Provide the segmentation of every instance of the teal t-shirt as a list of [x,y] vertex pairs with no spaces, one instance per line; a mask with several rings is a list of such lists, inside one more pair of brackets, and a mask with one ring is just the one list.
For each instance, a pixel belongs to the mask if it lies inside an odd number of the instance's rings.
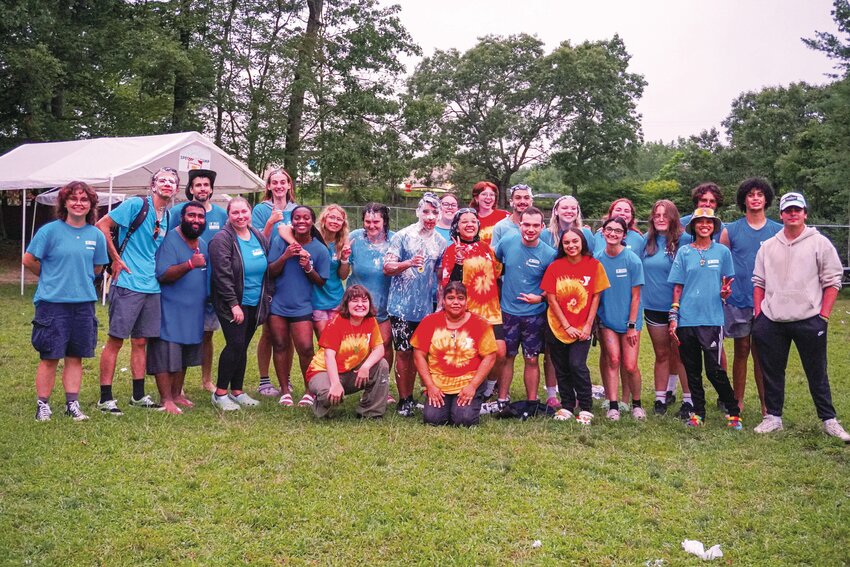
[[331,241],[328,245],[328,252],[330,260],[329,266],[328,277],[323,287],[313,286],[311,299],[313,309],[318,310],[328,310],[338,308],[342,299],[344,291],[343,283],[338,274],[339,267],[341,262],[337,253],[335,243]]
[[[203,337],[205,309],[208,291],[208,266],[191,270],[174,282],[167,284],[161,284],[161,324],[160,339],[174,343],[188,345],[200,344]],[[185,263],[191,259],[195,251],[189,246],[177,231],[170,231],[156,254],[156,273],[159,278],[172,266]],[[209,265],[209,256],[206,242],[198,238],[198,251],[205,256]]]
[[[155,273],[155,255],[164,238],[168,228],[170,215],[168,211],[164,212],[156,240],[153,238],[158,220],[152,198],[148,195],[147,199],[149,208],[145,220],[131,236],[122,255],[122,260],[131,272],[122,271],[114,281],[114,285],[140,293],[159,293],[160,289]],[[120,205],[109,213],[109,217],[119,226],[118,243],[123,242],[130,226],[141,209],[143,202],[143,198],[132,198],[126,200]]]
[[[605,247],[594,256],[602,263],[611,286],[601,293],[598,311],[601,323],[606,327],[618,333],[625,333],[628,329],[629,314],[631,306],[631,298],[632,288],[636,286],[643,286],[645,282],[642,263],[636,254],[632,250],[625,248],[614,257],[608,256]],[[635,321],[637,330],[642,329],[642,306],[640,303]]]
[[[206,212],[206,224],[205,229],[200,237],[204,242],[209,243],[212,239],[225,225],[228,219],[225,209],[217,205],[213,204],[211,210]],[[182,210],[188,202],[181,202],[170,209],[169,231],[180,226]]]
[[262,289],[263,279],[264,275],[268,268],[268,260],[261,244],[254,234],[250,232],[250,239],[247,241],[243,240],[237,236],[237,238],[243,262],[243,291],[242,304],[249,306],[258,306]]
[[[252,211],[251,225],[259,231],[262,232],[272,213],[273,209],[273,205],[271,201],[263,201],[255,206]],[[282,220],[275,224],[271,234],[277,233],[278,227],[282,224],[287,225],[291,224],[291,212],[298,205],[295,203],[288,203],[283,210],[283,216]]]
[[733,277],[735,273],[730,251],[727,247],[712,241],[711,247],[701,253],[689,245],[681,246],[674,260],[668,281],[674,284],[683,284],[683,289],[680,304],[678,326],[683,327],[706,326],[724,326],[724,315],[720,291],[723,277]]
[[673,257],[666,253],[667,240],[666,236],[660,234],[656,236],[657,249],[654,255],[647,255],[645,250],[646,246],[646,239],[638,252],[643,264],[645,283],[641,296],[643,307],[650,310],[666,312],[670,310],[672,302],[673,284],[667,281],[673,262]]
[[530,304],[518,299],[520,293],[531,294],[542,294],[540,285],[546,269],[556,257],[556,250],[539,240],[535,246],[525,246],[518,232],[500,239],[495,248],[496,258],[504,265],[503,282],[501,293],[501,303],[503,312],[516,316],[529,316],[544,313],[546,309],[546,303]]
[[94,226],[87,224],[80,228],[76,228],[59,219],[43,225],[25,250],[39,260],[41,266],[37,287],[33,300],[35,304],[44,301],[55,303],[81,303],[97,301],[97,295],[93,282],[95,265],[104,265],[109,263],[106,240],[102,232]]
[[391,278],[383,273],[384,261],[384,256],[389,248],[389,241],[396,233],[389,231],[387,239],[377,243],[370,242],[363,229],[356,229],[350,233],[350,239],[352,251],[350,256],[351,274],[347,281],[347,286],[358,284],[363,286],[369,291],[377,313],[377,320],[381,322],[388,319],[387,302]]

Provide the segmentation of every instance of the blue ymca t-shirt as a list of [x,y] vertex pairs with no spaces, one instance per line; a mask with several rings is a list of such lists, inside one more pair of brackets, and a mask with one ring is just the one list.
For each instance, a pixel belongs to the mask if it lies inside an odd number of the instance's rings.
[[[581,230],[586,240],[588,248],[591,254],[594,254],[595,246],[596,245],[594,236],[591,230],[587,227],[582,227]],[[552,235],[547,226],[541,233],[540,236],[541,241],[542,241],[557,251],[560,242],[553,242]],[[563,231],[559,234],[559,238],[563,238]]]
[[734,277],[734,269],[731,254],[728,248],[720,244],[712,242],[711,246],[701,253],[689,245],[681,246],[673,263],[668,281],[674,284],[683,284],[683,290],[680,302],[678,326],[683,327],[708,326],[722,326],[724,322],[724,314],[720,293],[722,277]]
[[[272,298],[271,313],[275,315],[286,317],[301,317],[312,314],[314,308],[312,302],[313,284],[300,265],[298,255],[285,261],[281,274],[275,280],[275,292]],[[319,276],[327,281],[329,277],[330,265],[330,256],[327,247],[318,240],[314,238],[302,247],[310,253],[313,264],[313,268]],[[273,262],[282,256],[289,244],[274,233],[268,261]]]
[[[273,205],[271,201],[263,201],[255,206],[252,211],[251,225],[259,231],[262,232],[272,213],[273,209]],[[298,205],[295,203],[287,203],[283,210],[283,216],[282,220],[275,224],[272,230],[273,234],[277,233],[278,227],[282,224],[287,225],[291,224],[291,212]]]
[[651,310],[668,312],[671,307],[674,284],[667,281],[673,262],[674,257],[666,253],[667,240],[666,236],[658,234],[656,238],[657,249],[654,255],[646,255],[646,239],[638,252],[643,265],[645,284],[642,290],[641,297],[643,308]]
[[[131,236],[122,256],[122,260],[132,273],[122,271],[114,282],[116,286],[141,293],[159,293],[160,289],[155,273],[155,255],[164,238],[168,228],[170,214],[167,210],[163,215],[159,232],[156,240],[153,239],[157,218],[152,197],[147,198],[149,208],[145,220]],[[143,202],[142,198],[129,198],[109,213],[109,217],[119,226],[118,243],[120,247],[131,225],[142,207]]]
[[497,244],[494,251],[497,259],[504,264],[503,283],[501,294],[501,304],[503,312],[516,316],[529,316],[544,313],[546,309],[546,303],[530,304],[522,301],[518,298],[521,293],[530,294],[542,294],[540,285],[546,269],[556,257],[556,250],[539,240],[535,246],[526,246],[518,233],[502,238]]
[[397,232],[390,240],[386,255],[395,257],[400,262],[406,262],[422,250],[425,260],[422,273],[416,267],[411,267],[392,277],[388,296],[387,309],[389,315],[412,322],[419,322],[433,311],[434,294],[437,283],[437,275],[447,244],[446,240],[435,231],[425,237],[420,231],[420,224],[416,223]]
[[[631,306],[631,298],[632,288],[636,286],[643,286],[645,282],[642,262],[632,250],[625,248],[614,257],[608,256],[605,247],[594,255],[604,267],[611,286],[601,293],[598,313],[601,323],[606,327],[618,333],[625,333],[628,329],[629,314]],[[635,321],[637,330],[641,330],[643,319],[642,312],[643,308],[642,301],[639,305]]]
[[36,290],[33,300],[35,304],[44,301],[55,303],[83,303],[97,301],[97,293],[93,284],[95,265],[104,265],[109,263],[106,240],[102,232],[94,226],[87,224],[79,228],[72,227],[62,220],[56,220],[41,226],[25,251],[40,261],[40,273]]
[[[228,219],[226,210],[217,205],[213,204],[211,210],[206,212],[206,224],[205,229],[200,238],[209,243],[212,239],[225,225]],[[188,202],[181,202],[170,209],[169,230],[172,230],[180,226],[182,210]]]
[[503,239],[513,236],[518,236],[520,233],[519,225],[516,224],[510,216],[508,216],[494,225],[492,234],[491,245],[494,251],[497,244]]
[[389,241],[396,234],[391,231],[387,234],[387,239],[376,243],[370,242],[363,229],[356,229],[350,233],[351,252],[350,261],[351,273],[347,281],[347,287],[357,284],[363,286],[369,291],[377,313],[377,320],[381,322],[388,319],[387,302],[391,278],[383,273],[384,257],[389,247]]
[[341,263],[337,253],[335,243],[331,241],[328,245],[329,263],[328,276],[323,287],[313,286],[311,300],[313,309],[320,310],[326,310],[338,308],[340,304],[344,290],[343,283],[339,276],[338,271]]
[[[636,252],[643,246],[643,235],[634,230],[627,230],[625,237],[626,248]],[[606,248],[607,244],[602,233],[602,228],[594,234],[594,243],[592,247],[594,251],[594,255]]]
[[[160,338],[166,341],[187,345],[200,344],[203,338],[205,307],[208,295],[208,266],[191,270],[174,282],[160,285],[161,303],[161,327]],[[195,250],[189,246],[176,230],[168,233],[156,254],[156,274],[159,279],[172,265],[184,264],[192,258]],[[197,242],[200,253],[204,255],[209,264],[209,257],[206,242],[199,238]]]
[[732,256],[735,273],[735,278],[732,283],[732,293],[727,300],[727,304],[740,308],[754,308],[752,279],[756,255],[762,244],[783,229],[781,223],[768,219],[763,227],[757,230],[753,229],[747,222],[746,218],[742,218],[726,225],[727,235],[729,239],[729,248]]
[[264,276],[268,268],[268,260],[264,251],[262,245],[255,235],[249,231],[250,237],[248,241],[243,240],[237,236],[238,243],[242,257],[243,265],[243,288],[242,305],[255,306],[259,304]]

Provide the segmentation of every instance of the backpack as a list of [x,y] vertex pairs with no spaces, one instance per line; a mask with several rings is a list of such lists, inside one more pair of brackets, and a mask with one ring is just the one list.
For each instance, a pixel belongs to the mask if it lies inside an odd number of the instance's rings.
[[[130,238],[133,234],[145,220],[149,210],[149,203],[147,197],[140,197],[143,201],[142,206],[130,225],[124,238],[119,245],[118,238],[120,227],[116,225],[111,229],[111,238],[118,252],[119,257],[121,257],[128,244]],[[111,263],[106,266],[105,270],[108,274],[112,275],[112,267]]]

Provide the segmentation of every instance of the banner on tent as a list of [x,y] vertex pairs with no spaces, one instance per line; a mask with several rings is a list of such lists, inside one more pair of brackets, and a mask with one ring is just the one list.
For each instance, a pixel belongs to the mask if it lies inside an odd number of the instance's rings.
[[210,150],[199,145],[191,145],[182,149],[179,154],[178,171],[184,172],[197,169],[210,169],[211,161],[211,154]]

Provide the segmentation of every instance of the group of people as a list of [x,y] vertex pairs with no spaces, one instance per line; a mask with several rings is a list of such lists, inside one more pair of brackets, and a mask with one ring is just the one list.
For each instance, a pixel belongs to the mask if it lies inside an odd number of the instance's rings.
[[[229,200],[226,211],[211,202],[216,176],[213,170],[190,170],[185,203],[170,207],[179,185],[178,171],[164,167],[152,176],[149,196],[129,199],[96,222],[97,195],[84,183],[74,181],[59,191],[57,220],[37,231],[22,263],[39,277],[32,342],[42,358],[36,374],[37,421],[50,420],[49,398],[61,358],[68,416],[86,420],[78,400],[83,358],[93,356],[97,338],[94,279],[103,265],[110,271],[108,338],[100,359],[100,412],[122,414],[112,391],[117,355],[130,338],[131,405],[176,414],[193,405],[183,390],[187,367],[200,366],[202,382],[217,409],[230,412],[261,403],[244,390],[248,348],[258,327],[258,395],[275,397],[281,406],[294,406],[291,367],[297,354],[304,390],[298,405],[311,406],[316,417],[327,417],[346,395],[362,390],[357,417],[379,420],[390,402],[389,373],[394,366],[398,414],[411,417],[421,409],[426,424],[476,425],[483,413],[510,413],[514,362],[521,348],[525,403],[538,401],[541,355],[547,405],[556,419],[592,423],[594,392],[604,392],[603,412],[613,422],[627,412],[636,420],[646,420],[638,358],[644,324],[655,352],[653,413],[663,416],[674,403],[680,383],[683,397],[677,415],[691,427],[701,427],[707,415],[703,373],[717,392],[728,428],[739,430],[750,355],[763,416],[756,433],[781,430],[786,368],[791,341],[798,346],[817,412],[827,433],[850,443],[850,437],[835,418],[826,368],[827,324],[844,272],[830,240],[805,224],[808,207],[803,194],[787,192],[779,202],[780,224],[765,216],[775,196],[770,184],[759,178],[744,180],[736,194],[743,218],[724,225],[714,211],[723,203],[723,191],[711,182],[693,189],[694,213],[681,218],[673,201],[661,200],[652,206],[646,235],[637,230],[635,206],[627,199],[615,199],[595,234],[584,222],[575,196],[556,199],[548,225],[527,184],[510,187],[510,211],[498,210],[499,187],[487,181],[475,183],[468,207],[453,193],[423,195],[416,210],[417,222],[394,233],[390,229],[388,206],[371,202],[362,208],[362,228],[350,232],[347,211],[330,204],[317,216],[312,208],[296,204],[292,177],[281,168],[267,172],[265,200],[252,208],[242,196]],[[594,339],[599,340],[601,387],[593,385],[586,361]],[[225,337],[213,383],[213,333],[220,329]],[[733,377],[729,380],[723,338],[734,338]],[[160,401],[145,393],[145,375],[154,375]],[[417,373],[424,393],[420,404],[415,397]],[[273,362],[276,384],[269,377]]]

